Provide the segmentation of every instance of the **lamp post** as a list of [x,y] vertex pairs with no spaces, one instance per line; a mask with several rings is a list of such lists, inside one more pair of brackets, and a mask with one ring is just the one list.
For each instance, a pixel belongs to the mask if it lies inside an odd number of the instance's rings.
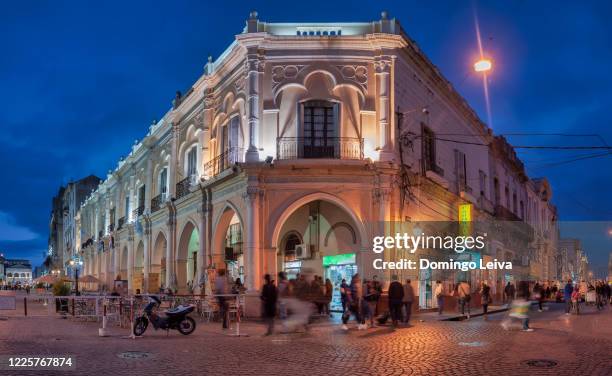
[[78,297],[80,294],[79,295],[78,279],[78,275],[79,267],[83,264],[81,260],[79,259],[71,259],[69,263],[74,270],[75,274],[75,293]]

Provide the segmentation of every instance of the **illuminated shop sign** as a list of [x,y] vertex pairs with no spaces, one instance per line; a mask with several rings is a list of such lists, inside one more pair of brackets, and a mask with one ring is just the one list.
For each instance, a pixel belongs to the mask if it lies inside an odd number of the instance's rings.
[[323,256],[323,266],[325,267],[334,265],[338,265],[355,264],[356,262],[356,256],[355,252],[350,254],[341,254],[337,255]]

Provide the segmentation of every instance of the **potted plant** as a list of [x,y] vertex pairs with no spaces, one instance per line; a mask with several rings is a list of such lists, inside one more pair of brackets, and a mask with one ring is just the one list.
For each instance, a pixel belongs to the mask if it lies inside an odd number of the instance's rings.
[[[70,294],[70,287],[62,281],[56,281],[53,286],[53,296],[59,296],[64,297]],[[56,312],[68,312],[68,298],[56,298]]]

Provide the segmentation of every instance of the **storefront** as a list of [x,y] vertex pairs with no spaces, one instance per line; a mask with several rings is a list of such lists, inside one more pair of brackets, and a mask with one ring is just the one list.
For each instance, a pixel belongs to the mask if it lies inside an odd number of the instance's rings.
[[356,253],[351,253],[349,254],[342,254],[326,256],[323,256],[322,261],[324,270],[325,278],[329,278],[334,287],[330,308],[331,310],[340,312],[342,311],[342,307],[340,295],[340,286],[343,279],[349,284],[353,275],[357,274]]

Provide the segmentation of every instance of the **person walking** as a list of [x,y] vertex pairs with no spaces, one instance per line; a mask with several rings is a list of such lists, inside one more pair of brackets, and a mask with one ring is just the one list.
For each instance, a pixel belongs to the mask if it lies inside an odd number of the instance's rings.
[[346,278],[341,280],[340,289],[340,294],[342,307],[342,311],[343,313],[347,311],[347,302],[349,291],[349,286],[346,282]]
[[267,330],[265,336],[273,334],[274,326],[274,320],[276,313],[276,306],[278,294],[278,291],[276,287],[269,274],[267,274],[263,277],[265,282],[260,297],[262,301],[263,309],[263,316],[267,323]]
[[538,311],[540,312],[544,311],[542,306],[544,298],[544,292],[545,294],[543,287],[537,282],[536,282],[533,289],[533,297],[537,300],[538,304]]
[[364,321],[369,319],[370,323],[370,327],[375,327],[374,318],[376,309],[377,301],[377,292],[374,285],[373,281],[364,281],[363,286],[364,295],[363,299],[362,310],[361,314]]
[[487,320],[488,306],[491,302],[490,287],[484,282],[482,282],[480,291],[481,297],[481,304],[483,308],[483,316],[485,321]]
[[332,300],[333,294],[333,285],[330,279],[326,277],[325,284],[325,313],[330,317],[332,317],[330,306]]
[[215,292],[217,295],[217,301],[219,306],[220,314],[222,317],[222,329],[229,329],[228,320],[228,304],[226,295],[228,291],[227,286],[227,281],[226,274],[224,269],[220,269],[216,278],[215,279]]
[[342,328],[344,330],[348,330],[347,324],[351,314],[353,314],[358,325],[358,329],[361,330],[365,329],[365,325],[361,316],[361,308],[363,297],[363,288],[360,277],[358,273],[357,273],[352,277],[347,296],[348,302],[349,312],[345,313],[342,318],[343,323]]
[[570,278],[564,288],[564,298],[566,305],[566,315],[569,315],[572,307],[572,294],[574,289],[572,284],[572,280]]
[[434,293],[435,296],[437,301],[438,309],[438,314],[441,315],[443,311],[444,299],[444,291],[442,282],[439,280],[437,281],[436,282],[436,287]]
[[504,289],[504,302],[509,306],[510,306],[515,295],[515,286],[509,281],[508,280],[507,284]]
[[371,282],[372,286],[372,290],[373,289],[375,293],[374,295],[375,299],[374,303],[376,304],[370,306],[372,310],[372,316],[375,316],[380,313],[379,310],[378,304],[382,295],[383,286],[382,285],[378,280],[378,276],[374,275]]
[[467,305],[467,319],[470,320],[470,303],[471,299],[470,288],[469,284],[465,281],[461,281],[457,287],[458,301],[460,309],[462,315],[465,315],[465,309]]
[[397,327],[399,321],[402,317],[402,308],[404,293],[404,289],[400,282],[399,283],[397,275],[393,275],[391,284],[389,285],[388,294],[388,300],[390,315],[391,315],[393,328]]
[[411,280],[407,279],[405,284],[403,286],[403,292],[402,305],[405,310],[404,323],[409,326],[410,317],[411,319],[412,304],[414,300],[414,290],[411,284]]

